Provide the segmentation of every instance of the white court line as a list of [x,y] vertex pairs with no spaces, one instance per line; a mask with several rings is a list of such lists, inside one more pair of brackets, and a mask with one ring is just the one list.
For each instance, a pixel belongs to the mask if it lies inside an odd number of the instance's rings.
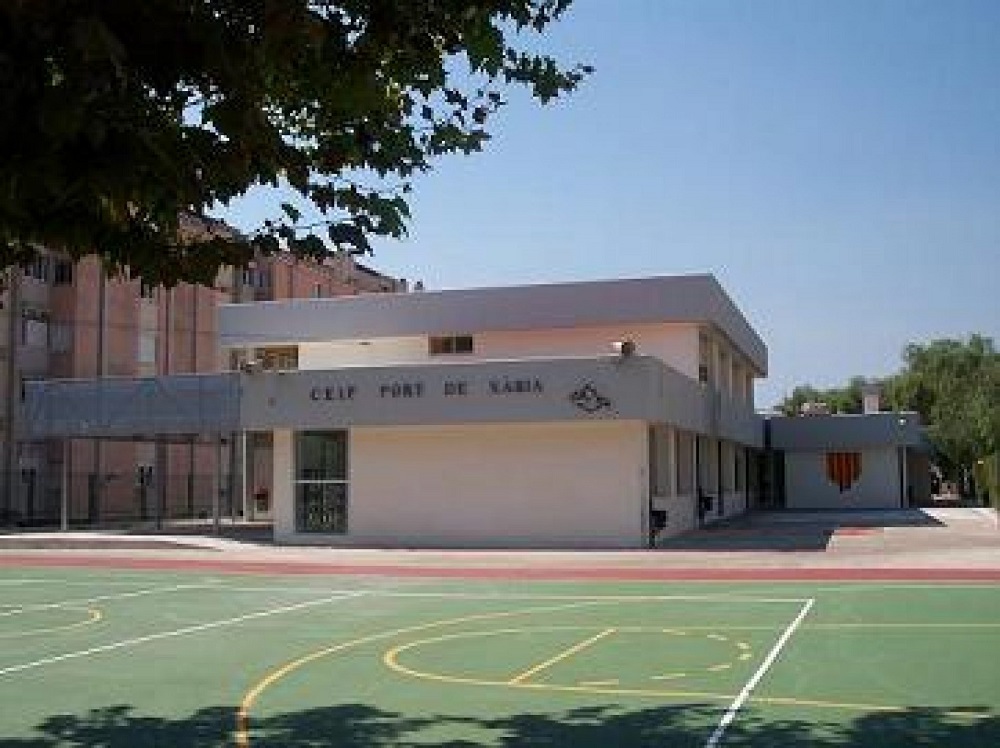
[[[30,578],[0,579],[0,586],[18,586],[40,584],[54,584],[66,586],[78,586],[101,587],[133,585],[154,582],[162,579],[162,575],[151,575],[147,574],[115,579],[92,579],[88,580],[80,579],[50,578]],[[216,578],[208,578],[196,581],[199,583],[214,583],[220,580]]]
[[[976,580],[967,582],[952,582],[898,583],[867,582],[861,581],[835,585],[807,585],[810,594],[821,593],[847,593],[880,592],[902,590],[925,590],[929,589],[938,590],[994,590],[1000,587],[1000,582]],[[768,586],[761,590],[764,593],[778,591],[782,588]],[[808,598],[802,597],[797,602],[803,602]]]
[[166,587],[150,588],[128,592],[103,595],[80,599],[74,599],[52,603],[43,603],[23,605],[4,605],[13,610],[0,611],[0,617],[16,615],[26,612],[54,609],[65,607],[83,605],[103,601],[131,598],[154,594],[160,594],[179,591],[198,589],[214,589],[214,585],[192,584],[185,584]]
[[[761,597],[730,595],[724,593],[676,595],[590,595],[523,593],[476,593],[433,591],[404,591],[370,588],[365,590],[369,596],[412,598],[432,598],[474,600],[532,600],[547,601],[572,600],[622,602],[647,602],[668,601],[766,603],[771,604],[802,604],[811,599],[806,597]],[[275,592],[311,594],[324,592],[328,593],[354,591],[332,588],[306,587],[262,587],[228,586],[221,584],[212,589],[228,592]]]
[[365,595],[363,591],[333,596],[265,610],[230,618],[118,641],[112,643],[44,658],[21,664],[0,669],[0,677],[64,661],[73,660],[163,639],[172,638],[242,623],[248,621],[326,604],[332,602]]
[[777,659],[784,646],[807,615],[814,604],[816,599],[808,599],[796,617],[786,628],[757,670],[736,697],[723,716],[718,725],[705,744],[705,748],[716,748],[741,707],[745,702],[754,688]]

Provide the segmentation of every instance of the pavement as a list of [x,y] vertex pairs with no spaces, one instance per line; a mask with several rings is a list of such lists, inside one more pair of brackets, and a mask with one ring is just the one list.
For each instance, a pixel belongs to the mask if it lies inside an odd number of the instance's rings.
[[625,570],[651,574],[700,570],[860,570],[971,571],[1000,581],[1000,529],[997,512],[987,508],[929,508],[909,510],[835,512],[755,512],[732,521],[664,541],[660,548],[643,550],[510,550],[362,548],[283,546],[261,539],[259,532],[242,539],[209,535],[106,532],[41,532],[0,534],[0,565],[94,565],[155,567],[173,562],[187,566],[202,564],[222,570],[228,564],[248,570],[329,569],[331,573],[396,573],[402,570],[448,571],[503,570],[516,575],[519,570],[543,569],[556,571]]

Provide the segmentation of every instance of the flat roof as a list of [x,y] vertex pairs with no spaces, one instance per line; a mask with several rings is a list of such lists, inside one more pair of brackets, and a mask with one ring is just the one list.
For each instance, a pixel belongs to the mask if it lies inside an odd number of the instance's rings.
[[767,373],[767,348],[713,275],[698,274],[628,279],[400,293],[374,293],[340,297],[298,299],[222,305],[219,309],[219,337],[222,348],[423,335],[592,327],[613,324],[663,323],[702,323],[715,326],[748,358],[761,376]]
[[911,412],[882,412],[866,414],[843,414],[788,416],[775,416],[767,419],[770,436],[770,445],[773,449],[789,451],[830,451],[842,449],[900,446],[923,447],[924,439],[918,414]]

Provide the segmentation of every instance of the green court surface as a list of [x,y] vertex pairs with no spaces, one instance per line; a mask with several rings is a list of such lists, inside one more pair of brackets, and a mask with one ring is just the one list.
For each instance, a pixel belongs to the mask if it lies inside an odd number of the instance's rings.
[[1000,586],[986,584],[786,582],[701,583],[535,582],[337,577],[291,577],[69,569],[0,569],[0,747],[9,748],[60,746],[420,746],[571,746],[575,748],[618,746],[1000,746]]

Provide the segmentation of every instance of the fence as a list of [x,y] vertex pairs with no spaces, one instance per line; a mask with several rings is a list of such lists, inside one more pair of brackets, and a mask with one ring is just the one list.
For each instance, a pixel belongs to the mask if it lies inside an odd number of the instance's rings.
[[11,497],[0,496],[0,528],[57,527],[61,526],[64,502],[69,527],[77,528],[145,526],[207,522],[212,520],[217,501],[221,517],[236,521],[242,514],[242,502],[234,499],[229,475],[185,473],[167,475],[161,485],[154,474],[136,475],[81,473],[62,474],[21,470],[10,484],[4,480],[1,485],[13,485]]

